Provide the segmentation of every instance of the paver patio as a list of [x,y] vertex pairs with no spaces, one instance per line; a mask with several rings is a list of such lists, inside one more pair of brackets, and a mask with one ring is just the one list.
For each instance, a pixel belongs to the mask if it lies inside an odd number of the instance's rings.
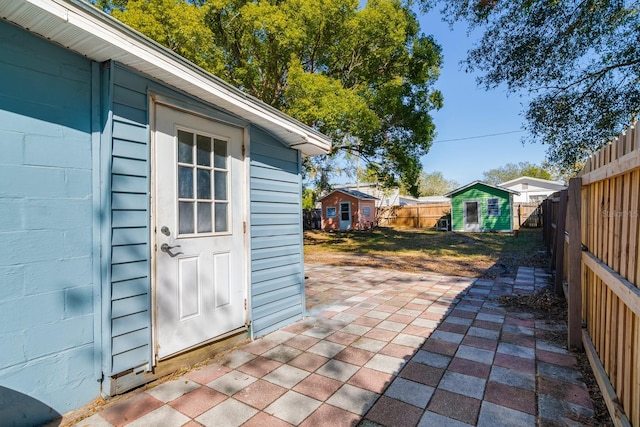
[[207,365],[191,371],[180,377],[154,385],[79,422],[78,426],[312,426],[544,426],[590,425],[593,408],[588,391],[576,367],[576,358],[564,348],[564,343],[548,339],[549,333],[567,326],[538,319],[531,314],[499,305],[494,299],[505,294],[527,294],[548,286],[550,277],[541,270],[521,267],[515,279],[484,280],[361,268],[306,265],[308,318],[220,356]]

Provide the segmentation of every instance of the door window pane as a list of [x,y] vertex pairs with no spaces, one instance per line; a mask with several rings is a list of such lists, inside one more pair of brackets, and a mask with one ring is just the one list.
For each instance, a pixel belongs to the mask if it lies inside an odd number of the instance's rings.
[[201,201],[198,205],[198,233],[204,233],[212,231],[212,210],[211,212],[212,204],[210,203],[202,203]]
[[211,139],[212,138],[200,135],[197,135],[197,164],[204,166],[211,166]]
[[211,199],[211,171],[206,169],[197,169],[197,198],[200,199],[207,199],[207,200]]
[[466,213],[467,223],[478,223],[478,206],[477,202],[469,202],[467,203],[466,204]]
[[215,199],[220,201],[227,200],[227,172],[215,171],[215,177],[214,181],[215,183]]
[[227,142],[220,140],[214,140],[214,167],[223,169],[226,168],[227,160]]
[[194,202],[179,202],[179,234],[190,234],[194,232]]
[[192,164],[193,162],[193,133],[188,132],[180,130],[178,130],[178,162]]
[[342,221],[346,221],[350,220],[350,211],[349,213],[350,208],[349,204],[342,204],[340,205],[341,215],[341,219]]
[[215,203],[215,232],[224,232],[228,231],[227,209],[228,203]]
[[178,166],[178,198],[187,198],[191,199],[194,195],[193,186],[193,168],[186,166]]

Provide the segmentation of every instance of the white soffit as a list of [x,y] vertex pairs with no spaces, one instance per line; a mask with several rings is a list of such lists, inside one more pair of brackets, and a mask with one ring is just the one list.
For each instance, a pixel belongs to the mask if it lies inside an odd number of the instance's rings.
[[79,0],[0,0],[0,17],[97,62],[114,60],[244,118],[266,129],[289,146],[297,149],[306,155],[325,154],[332,144],[329,138],[257,99],[246,94],[123,24],[89,4]]

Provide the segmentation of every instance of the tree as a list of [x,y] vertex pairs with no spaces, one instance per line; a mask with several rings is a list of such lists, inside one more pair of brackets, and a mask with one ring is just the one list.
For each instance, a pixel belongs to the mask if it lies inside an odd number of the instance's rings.
[[552,174],[542,167],[526,162],[521,162],[517,164],[513,163],[509,163],[501,167],[493,169],[483,172],[483,181],[489,184],[498,185],[503,182],[509,181],[523,176],[551,180]]
[[419,179],[419,188],[421,196],[441,196],[459,187],[459,183],[454,180],[447,180],[441,172],[434,172],[430,173],[422,172]]
[[515,0],[511,1],[489,0],[420,0],[426,9],[441,2],[445,17],[452,23],[458,20],[465,20],[472,29],[483,29],[484,33],[478,44],[467,53],[466,70],[482,72],[478,82],[488,90],[504,84],[511,93],[525,92],[533,95],[525,114],[528,134],[524,141],[548,143],[547,158],[565,171],[570,171],[604,143],[624,130],[634,119],[640,108],[640,0],[587,0],[579,1]]
[[250,94],[332,137],[334,155],[341,152],[356,153],[383,182],[396,185],[399,180],[417,195],[417,181],[421,168],[419,158],[427,152],[435,135],[435,127],[429,112],[442,106],[442,94],[432,88],[441,64],[441,50],[432,38],[421,34],[418,22],[408,3],[397,0],[370,0],[362,9],[358,0],[95,0],[119,19]]

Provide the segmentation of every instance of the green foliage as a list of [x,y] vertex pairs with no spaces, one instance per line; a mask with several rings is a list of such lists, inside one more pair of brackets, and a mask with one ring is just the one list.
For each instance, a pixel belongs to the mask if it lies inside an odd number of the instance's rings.
[[303,210],[307,210],[314,209],[316,204],[317,196],[315,192],[311,189],[305,189],[303,193],[302,204],[302,208]]
[[[432,38],[421,34],[416,16],[411,12],[409,3],[398,0],[370,0],[363,8],[357,0],[123,0],[95,0],[98,4],[124,22],[192,61],[252,95],[332,137],[334,154],[343,153],[356,154],[385,184],[394,185],[400,181],[417,196],[421,156],[427,153],[435,134],[435,127],[429,112],[442,106],[442,95],[431,87],[439,74],[441,50]],[[325,156],[311,162],[323,172],[332,168],[319,165],[331,157]]]
[[524,176],[549,180],[553,179],[551,173],[542,167],[528,162],[521,162],[517,164],[513,163],[509,163],[501,167],[493,169],[483,172],[483,182],[490,184],[495,185]]
[[[422,172],[418,180],[420,196],[441,196],[459,187],[459,183],[454,180],[447,180],[441,172],[437,171],[430,173]],[[401,187],[401,191],[404,195],[406,190]]]
[[640,0],[596,0],[574,1],[523,0],[507,1],[484,0],[420,0],[426,8],[438,3],[443,4],[443,12],[450,21],[465,20],[472,29],[483,29],[484,34],[479,43],[470,51],[466,62],[468,70],[482,72],[479,83],[489,89],[504,84],[510,92],[524,92],[534,95],[526,111],[528,136],[525,140],[541,142],[548,145],[547,158],[565,172],[571,171],[591,153],[631,124],[640,109],[640,44],[637,39],[640,32]]

